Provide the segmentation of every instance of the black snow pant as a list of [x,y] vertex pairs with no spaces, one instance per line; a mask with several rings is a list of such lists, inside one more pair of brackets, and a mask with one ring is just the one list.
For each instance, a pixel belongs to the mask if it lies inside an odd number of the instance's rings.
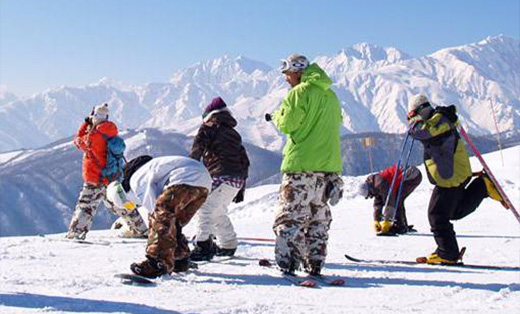
[[466,189],[466,182],[457,187],[449,188],[435,187],[431,196],[428,211],[428,218],[437,246],[436,252],[441,258],[453,260],[458,258],[459,253],[459,249],[453,227],[449,220],[458,220],[463,218],[473,212],[480,204],[484,198],[488,196],[485,184],[481,176],[473,180]]

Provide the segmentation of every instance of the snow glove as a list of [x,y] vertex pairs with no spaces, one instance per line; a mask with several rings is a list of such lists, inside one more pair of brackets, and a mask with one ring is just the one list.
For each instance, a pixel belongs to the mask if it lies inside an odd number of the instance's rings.
[[328,200],[330,205],[333,206],[337,205],[339,201],[343,196],[343,187],[344,183],[340,176],[336,174],[330,174],[328,177],[328,182],[325,191],[325,195]]
[[265,116],[265,120],[268,122],[272,120],[272,115],[270,113],[266,113]]
[[240,189],[236,195],[233,200],[234,203],[238,203],[243,202],[244,198],[245,188],[245,186]]

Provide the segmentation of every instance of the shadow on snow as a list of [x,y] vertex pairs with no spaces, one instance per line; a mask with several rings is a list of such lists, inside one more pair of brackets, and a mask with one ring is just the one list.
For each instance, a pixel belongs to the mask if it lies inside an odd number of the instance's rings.
[[0,305],[13,307],[37,309],[50,308],[57,311],[76,312],[124,313],[141,314],[155,313],[176,314],[180,314],[180,312],[162,309],[155,307],[139,304],[100,300],[85,299],[79,298],[23,293],[14,293],[12,294],[0,294]]

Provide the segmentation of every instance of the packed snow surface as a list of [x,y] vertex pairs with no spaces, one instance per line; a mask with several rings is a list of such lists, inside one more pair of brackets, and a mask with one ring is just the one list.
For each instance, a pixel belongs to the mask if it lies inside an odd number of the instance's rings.
[[[351,263],[343,257],[345,253],[360,258],[411,260],[432,252],[436,248],[429,229],[426,211],[432,187],[424,176],[423,184],[406,201],[408,220],[419,232],[397,237],[376,237],[372,228],[372,202],[355,195],[356,187],[364,177],[346,177],[345,197],[333,210],[333,222],[331,227],[327,263],[324,273],[346,279],[346,285],[342,287],[320,286],[316,288],[298,287],[281,278],[277,271],[258,266],[258,258],[273,258],[274,247],[272,242],[240,240],[236,258],[218,263],[207,263],[185,274],[161,277],[153,287],[123,285],[113,274],[129,271],[129,264],[144,259],[145,239],[118,239],[115,230],[91,231],[87,239],[93,241],[108,241],[111,245],[93,245],[73,243],[60,240],[65,234],[47,235],[43,237],[0,237],[0,313],[7,313],[299,313],[520,313],[520,272],[515,270],[489,270],[447,267],[443,266]],[[460,247],[468,247],[464,259],[467,264],[480,264],[520,266],[520,225],[511,212],[504,209],[498,202],[486,199],[474,213],[460,221],[454,222]],[[245,202],[231,207],[230,212],[239,238],[274,238],[271,228],[275,213],[278,185],[268,185],[247,190]],[[485,157],[514,204],[519,208],[520,162],[520,145],[503,151],[504,166],[499,151]],[[190,236],[194,234],[194,222],[186,228],[185,233]],[[477,160],[472,159],[473,171],[481,170]]]

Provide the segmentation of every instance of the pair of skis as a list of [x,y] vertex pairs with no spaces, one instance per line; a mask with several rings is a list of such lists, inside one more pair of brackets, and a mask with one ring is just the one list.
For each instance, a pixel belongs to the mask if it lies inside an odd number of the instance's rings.
[[508,266],[486,265],[467,264],[462,262],[462,258],[467,248],[463,247],[460,252],[457,262],[453,264],[449,263],[437,263],[429,264],[426,257],[418,257],[415,261],[409,260],[398,260],[376,259],[361,259],[353,257],[349,255],[345,254],[345,256],[348,260],[356,263],[375,264],[383,264],[387,265],[390,264],[413,265],[411,266],[418,265],[441,266],[466,268],[488,270],[513,271],[520,271],[520,266]]
[[303,287],[312,288],[316,288],[321,285],[328,286],[342,286],[345,284],[345,280],[340,278],[333,278],[323,275],[308,275],[304,277],[299,276],[293,273],[284,272],[267,259],[260,259],[259,264],[260,266],[275,270],[281,274],[282,278],[288,281],[294,285]]

